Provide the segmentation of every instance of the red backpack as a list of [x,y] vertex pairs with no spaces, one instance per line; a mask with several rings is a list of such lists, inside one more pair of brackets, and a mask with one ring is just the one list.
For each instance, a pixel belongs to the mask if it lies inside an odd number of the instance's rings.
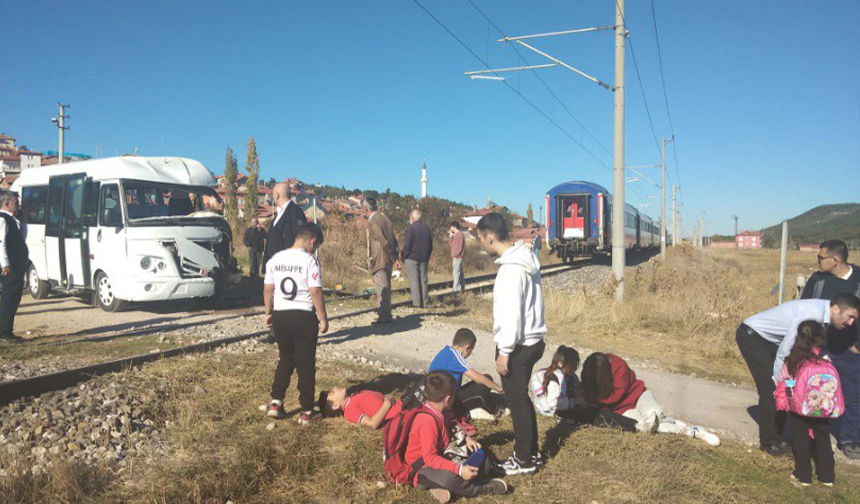
[[386,423],[383,429],[383,461],[385,477],[392,483],[412,485],[416,474],[425,465],[422,457],[411,464],[406,463],[405,456],[410,432],[414,421],[417,416],[423,414],[430,415],[437,423],[441,431],[444,427],[437,417],[428,411],[421,408],[402,411],[396,416]]

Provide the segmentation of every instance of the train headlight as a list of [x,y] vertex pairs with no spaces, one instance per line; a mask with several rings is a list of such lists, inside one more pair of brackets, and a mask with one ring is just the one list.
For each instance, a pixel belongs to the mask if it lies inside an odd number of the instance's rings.
[[149,257],[143,257],[140,262],[141,269],[148,270],[151,268],[152,264],[152,259]]
[[160,271],[164,270],[166,267],[166,266],[165,262],[161,261],[160,260],[157,266],[157,269]]

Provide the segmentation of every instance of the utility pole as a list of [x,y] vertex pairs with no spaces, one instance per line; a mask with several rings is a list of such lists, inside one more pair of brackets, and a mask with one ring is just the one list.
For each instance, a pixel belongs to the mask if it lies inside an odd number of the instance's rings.
[[624,279],[626,260],[626,250],[624,242],[625,189],[625,47],[626,29],[624,19],[624,0],[616,0],[615,30],[615,71],[614,94],[614,138],[613,161],[613,210],[612,233],[612,268],[616,284],[615,291],[615,302],[623,301],[625,288]]
[[735,230],[734,234],[735,236],[736,250],[738,250],[738,232],[739,234],[738,225],[738,221],[739,217],[737,215],[733,215],[732,218],[734,219],[735,225]]
[[[665,167],[666,169],[665,156],[665,147],[667,143],[665,137],[662,137],[661,152],[661,233],[660,256],[661,261],[666,259],[666,178]],[[673,189],[673,207],[674,205],[674,187]]]
[[59,141],[58,164],[64,162],[64,131],[70,129],[70,127],[65,126],[65,119],[70,118],[70,115],[65,115],[65,108],[70,108],[70,105],[64,104],[58,102],[59,112],[58,118],[52,118],[52,122],[59,128]]
[[676,197],[676,192],[677,186],[673,185],[672,192],[672,206],[673,218],[672,223],[673,227],[672,238],[672,245],[677,247],[678,243],[678,235],[677,220]]

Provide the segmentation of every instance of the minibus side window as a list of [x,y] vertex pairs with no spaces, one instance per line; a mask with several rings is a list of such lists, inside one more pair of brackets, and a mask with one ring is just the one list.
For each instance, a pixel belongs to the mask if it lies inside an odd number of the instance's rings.
[[66,193],[66,202],[64,218],[64,236],[67,238],[81,238],[81,232],[82,215],[84,191],[84,178],[69,178]]
[[117,216],[118,222],[122,222],[121,215],[121,209],[119,191],[118,185],[114,184],[110,184],[101,187],[101,202],[99,206],[100,210],[98,219],[100,226],[107,226],[104,219],[105,217],[105,210],[114,210]]
[[93,227],[97,225],[98,204],[100,183],[96,181],[89,180],[85,182],[84,195],[83,218],[84,227]]
[[34,186],[32,187],[24,187],[22,190],[22,210],[25,216],[26,222],[30,224],[45,224],[45,217],[46,211],[48,186]]
[[51,179],[49,183],[49,192],[48,211],[46,233],[51,236],[59,236],[59,229],[60,217],[62,213],[63,203],[62,195],[63,196],[65,181],[65,177],[57,177]]

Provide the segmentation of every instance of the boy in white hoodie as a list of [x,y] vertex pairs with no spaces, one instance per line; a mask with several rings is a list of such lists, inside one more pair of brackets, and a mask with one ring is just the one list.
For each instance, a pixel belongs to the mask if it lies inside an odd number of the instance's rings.
[[528,387],[533,368],[543,355],[545,346],[543,338],[546,331],[540,269],[540,265],[534,254],[521,240],[511,245],[507,223],[499,213],[490,213],[481,218],[477,225],[478,237],[482,245],[490,254],[499,256],[495,262],[500,266],[494,284],[493,335],[496,346],[496,367],[501,379],[506,401],[511,412],[515,438],[515,449],[510,458],[500,465],[506,474],[533,474],[543,462],[539,452],[536,415],[528,393]]

